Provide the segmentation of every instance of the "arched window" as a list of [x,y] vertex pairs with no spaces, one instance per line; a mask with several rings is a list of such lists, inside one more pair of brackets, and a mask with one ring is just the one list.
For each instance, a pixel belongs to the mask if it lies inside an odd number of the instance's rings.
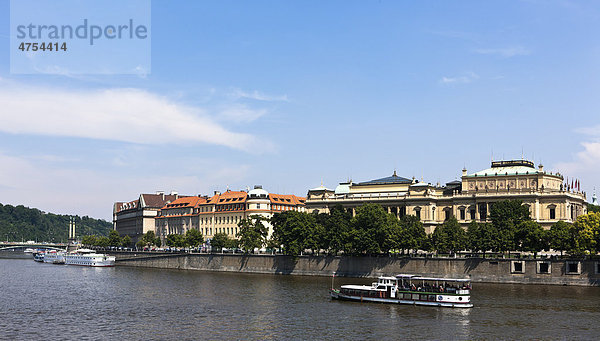
[[556,219],[556,205],[553,204],[548,206],[549,212],[549,219],[554,220]]

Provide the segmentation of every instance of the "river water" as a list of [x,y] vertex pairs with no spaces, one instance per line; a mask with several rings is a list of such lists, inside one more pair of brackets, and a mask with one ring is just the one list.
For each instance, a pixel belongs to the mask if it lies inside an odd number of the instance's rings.
[[[470,309],[436,308],[337,301],[332,301],[327,297],[332,278],[318,277],[247,274],[132,268],[127,267],[93,268],[37,263],[28,259],[0,259],[0,339],[130,339],[134,340],[197,339],[291,339],[304,340],[341,339],[354,340],[437,339],[571,339],[594,340],[600,336],[600,288],[496,284],[474,284],[472,299],[475,307]],[[335,286],[350,283],[371,283],[370,279],[335,278]]]

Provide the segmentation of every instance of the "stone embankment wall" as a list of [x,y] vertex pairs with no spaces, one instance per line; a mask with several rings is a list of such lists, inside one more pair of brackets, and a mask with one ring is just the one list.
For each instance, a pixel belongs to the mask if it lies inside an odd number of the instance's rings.
[[600,262],[588,260],[583,261],[549,260],[494,259],[472,258],[419,258],[304,256],[294,258],[289,256],[208,254],[165,254],[159,255],[137,254],[130,257],[119,254],[116,265],[157,268],[258,273],[328,276],[335,272],[336,276],[355,277],[376,277],[380,275],[391,275],[403,273],[440,277],[470,278],[474,282],[571,285],[592,286],[600,286]]

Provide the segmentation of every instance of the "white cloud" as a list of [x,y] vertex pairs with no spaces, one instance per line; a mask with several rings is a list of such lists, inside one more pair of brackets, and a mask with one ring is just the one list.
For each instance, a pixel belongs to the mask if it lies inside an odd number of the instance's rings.
[[263,116],[267,113],[267,110],[261,109],[252,109],[245,105],[241,104],[235,104],[233,105],[229,105],[225,108],[220,111],[219,115],[220,119],[231,121],[237,123],[245,123],[254,121]]
[[575,130],[577,132],[583,134],[588,135],[599,138],[600,140],[600,125],[596,125],[596,126],[580,128]]
[[288,99],[287,95],[274,96],[265,94],[255,90],[251,92],[247,92],[240,89],[233,89],[230,95],[234,98],[237,99],[243,98],[256,100],[261,101],[283,101],[287,103]]
[[590,139],[581,143],[583,150],[574,153],[571,161],[563,162],[556,164],[555,168],[570,178],[575,177],[581,179],[583,190],[589,193],[595,188],[600,190],[600,180],[597,175],[600,174],[600,125],[594,127],[577,129],[576,131],[590,136]]
[[531,51],[529,49],[519,46],[513,46],[515,47],[499,48],[477,49],[474,51],[479,54],[492,55],[497,55],[506,58],[517,56],[531,55]]
[[470,72],[466,74],[466,75],[454,77],[442,77],[439,82],[443,84],[464,84],[472,82],[480,78],[479,77],[478,75],[472,72]]
[[[271,143],[249,134],[230,131],[214,120],[215,115],[201,108],[184,105],[159,95],[142,90],[128,88],[97,90],[71,90],[28,87],[2,86],[0,90],[0,103],[2,103],[0,131],[16,134],[29,134],[77,137],[120,141],[143,144],[156,144],[173,143],[178,144],[201,143],[220,145],[246,151],[261,152],[274,150]],[[238,109],[238,117],[253,116],[255,120],[263,114],[259,111],[254,113],[250,110],[241,111],[237,105],[229,111],[234,114]]]
[[172,171],[167,175],[140,176],[134,172],[130,173],[120,172],[118,177],[104,169],[88,169],[68,167],[62,162],[12,156],[0,151],[0,197],[3,204],[22,205],[38,208],[45,211],[62,214],[78,214],[111,220],[112,204],[116,201],[127,201],[136,199],[140,193],[153,193],[157,190],[176,190],[181,194],[191,195],[202,194],[210,195],[211,186],[223,187],[233,179],[242,183],[252,169],[246,165],[234,165],[218,160],[191,160],[194,164],[194,173]]
[[565,173],[574,173],[579,174],[588,172],[592,172],[596,174],[600,173],[600,142],[582,142],[581,144],[584,149],[574,154],[573,161],[560,163],[555,167]]

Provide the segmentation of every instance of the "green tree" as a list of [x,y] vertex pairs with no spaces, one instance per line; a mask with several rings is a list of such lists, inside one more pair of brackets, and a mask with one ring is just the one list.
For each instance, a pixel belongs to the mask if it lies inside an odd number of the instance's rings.
[[166,240],[166,245],[171,247],[182,248],[186,246],[186,238],[184,235],[178,234],[168,234]]
[[595,205],[587,203],[587,212],[590,213],[600,213],[600,207],[599,205]]
[[136,243],[137,246],[141,248],[145,247],[149,247],[155,245],[160,246],[160,238],[156,237],[154,231],[148,231],[147,233],[143,235],[141,239]]
[[210,242],[211,248],[218,251],[227,246],[230,239],[228,235],[220,232],[215,234]]
[[555,250],[560,250],[562,256],[564,251],[572,249],[572,240],[570,232],[571,226],[567,223],[561,220],[552,225],[550,229],[547,234],[547,239],[550,247]]
[[86,216],[82,217],[76,216],[60,215],[43,212],[37,209],[25,207],[21,205],[16,206],[0,204],[0,235],[13,241],[30,240],[53,242],[65,241],[67,238],[67,232],[70,218],[75,220],[77,236],[95,235],[106,236],[112,228],[112,223],[102,220],[90,218]]
[[403,250],[413,250],[413,252],[423,247],[427,240],[427,235],[425,231],[422,223],[419,218],[413,215],[405,215],[400,220],[400,234],[399,243],[398,247]]
[[516,238],[517,226],[524,221],[530,220],[530,215],[529,208],[523,204],[521,200],[504,200],[492,204],[490,211],[490,218],[498,233],[497,238],[499,251],[510,251],[516,249]]
[[572,243],[572,248],[570,252],[572,254],[582,254],[586,251],[598,251],[598,247],[600,239],[600,213],[591,212],[577,217],[577,218],[571,229]]
[[111,230],[108,237],[109,239],[109,246],[121,246],[122,243],[121,238],[119,234],[116,230]]
[[82,240],[82,244],[91,246],[96,245],[96,242],[97,236],[93,235],[85,235],[87,236],[83,236]]
[[276,214],[270,219],[273,226],[273,238],[278,241],[283,248],[283,252],[286,254],[296,256],[308,248],[310,240],[309,239],[311,235],[314,231],[316,226],[316,220],[314,215],[303,212],[291,211],[286,211]]
[[125,235],[122,239],[121,244],[124,247],[129,247],[131,243],[131,237],[129,235]]
[[109,238],[104,236],[101,236],[97,238],[96,237],[96,241],[95,246],[102,247],[106,247],[110,246],[110,240]]
[[272,237],[266,241],[266,248],[271,250],[269,251],[274,253],[279,251],[277,250],[280,249],[280,245],[281,245],[278,240],[277,240]]
[[351,232],[351,223],[352,215],[340,205],[338,204],[331,209],[329,215],[325,215],[326,219],[322,219],[321,222],[324,226],[326,238],[326,248],[333,254],[337,254],[340,250],[346,253],[350,252],[351,246],[350,234]]
[[357,208],[355,217],[352,218],[351,223],[353,227],[352,236],[352,246],[354,253],[360,253],[375,254],[389,251],[392,227],[390,223],[389,215],[379,204],[366,204]]
[[473,252],[483,251],[483,256],[485,259],[485,253],[489,250],[494,251],[498,251],[497,234],[497,230],[492,224],[488,223],[477,223],[476,221],[472,221],[468,226],[467,235],[468,246]]
[[238,223],[239,231],[237,235],[240,245],[246,253],[253,252],[255,248],[261,249],[265,245],[268,233],[268,229],[263,222],[266,218],[256,215],[254,215],[242,220]]
[[545,232],[540,225],[536,222],[531,220],[521,222],[517,227],[516,236],[516,243],[518,251],[534,252],[534,257],[537,257],[537,252],[541,251],[546,247],[546,243]]
[[231,249],[239,248],[240,247],[240,243],[238,239],[228,237],[228,239],[225,244],[225,247]]
[[193,247],[196,247],[201,246],[204,240],[203,234],[198,230],[192,228],[187,231],[185,235],[185,241],[186,245]]
[[321,250],[328,250],[330,242],[329,239],[329,235],[327,232],[326,224],[328,223],[329,218],[329,214],[317,214],[313,213],[311,214],[315,219],[315,224],[309,234],[306,243],[306,247],[314,253],[320,253]]
[[441,225],[437,226],[432,236],[433,247],[436,251],[443,252],[450,252],[455,253],[466,248],[467,240],[466,232],[460,225],[455,217],[451,217]]

